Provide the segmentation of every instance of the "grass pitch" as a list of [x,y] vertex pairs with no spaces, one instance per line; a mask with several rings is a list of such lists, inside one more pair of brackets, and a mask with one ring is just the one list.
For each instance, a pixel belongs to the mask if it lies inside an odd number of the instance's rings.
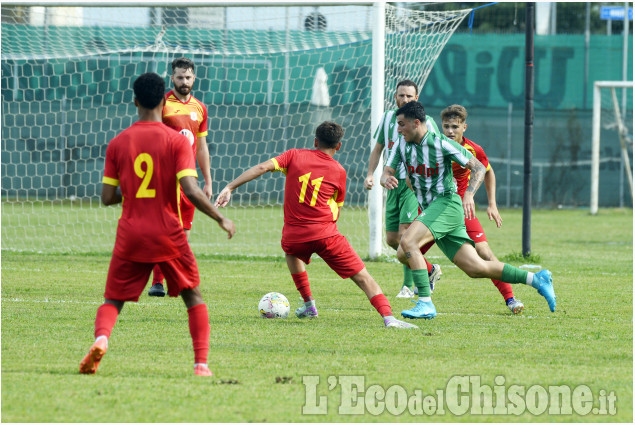
[[[412,331],[383,328],[381,319],[361,292],[350,280],[342,280],[318,259],[307,268],[320,315],[316,321],[259,319],[255,307],[262,294],[274,290],[286,294],[294,308],[300,303],[282,256],[257,259],[214,255],[198,256],[203,294],[210,309],[211,341],[209,361],[214,376],[210,379],[193,376],[191,343],[185,307],[179,299],[141,297],[140,302],[125,305],[110,340],[110,347],[95,376],[78,375],[79,362],[92,342],[95,311],[102,302],[108,255],[43,255],[2,252],[2,422],[543,422],[633,422],[633,210],[602,210],[596,218],[581,210],[532,212],[532,253],[537,264],[553,271],[558,304],[556,312],[550,314],[545,300],[527,285],[514,285],[515,294],[527,306],[523,316],[512,316],[498,292],[488,280],[470,280],[435,248],[430,251],[431,260],[443,267],[443,276],[433,298],[439,314],[435,320],[416,322],[422,329]],[[503,229],[497,229],[479,213],[492,247],[499,258],[520,267],[521,211],[505,209]],[[367,267],[385,291],[396,314],[412,304],[394,298],[401,285],[401,265],[389,262],[367,262]],[[592,394],[589,414],[557,408],[556,403],[544,397],[550,386],[578,391],[586,385]],[[504,395],[494,412],[483,407],[489,391],[451,387],[465,376]],[[524,388],[523,404],[519,407],[512,387]],[[428,405],[407,405],[419,395],[427,396]],[[443,397],[442,409],[429,407],[440,391]],[[616,398],[613,411],[605,404],[612,393]],[[450,407],[460,401],[467,412]]]

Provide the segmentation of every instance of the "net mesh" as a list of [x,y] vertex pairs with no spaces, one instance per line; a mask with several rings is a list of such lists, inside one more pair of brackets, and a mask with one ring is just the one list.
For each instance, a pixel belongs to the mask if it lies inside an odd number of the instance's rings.
[[[87,7],[2,7],[2,49],[0,86],[2,103],[2,249],[50,252],[105,252],[112,249],[120,206],[102,207],[99,199],[107,142],[137,119],[131,87],[135,78],[143,72],[158,72],[169,86],[170,62],[181,55],[194,59],[196,79],[192,94],[208,107],[208,140],[215,194],[244,170],[291,148],[311,148],[316,126],[324,120],[334,120],[345,128],[344,148],[335,157],[348,170],[347,198],[338,225],[362,257],[368,250],[367,194],[363,187],[370,147],[372,36],[372,8],[360,6],[313,9],[297,7],[245,8],[218,7],[130,8]],[[239,233],[228,243],[213,221],[196,213],[190,241],[195,254],[279,255],[284,179],[279,173],[255,180],[237,190],[225,214],[236,222]],[[422,86],[445,43],[469,10],[445,13],[412,11],[386,5],[386,107],[391,107],[396,82],[407,77]],[[350,22],[362,22],[352,29]]]

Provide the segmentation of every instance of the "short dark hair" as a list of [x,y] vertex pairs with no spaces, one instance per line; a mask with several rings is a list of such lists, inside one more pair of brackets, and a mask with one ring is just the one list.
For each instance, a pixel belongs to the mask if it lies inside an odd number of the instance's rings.
[[465,108],[462,105],[454,104],[447,107],[441,112],[441,116],[442,120],[447,120],[455,118],[458,118],[460,121],[465,122],[468,114]]
[[418,119],[420,122],[425,123],[426,114],[423,105],[417,101],[412,101],[407,103],[401,107],[396,111],[395,116],[401,115],[403,114],[406,119]]
[[191,69],[194,74],[195,67],[194,63],[191,59],[184,57],[180,57],[175,59],[172,62],[172,72],[174,73],[175,69],[178,68],[186,69]]
[[395,90],[396,90],[401,86],[407,86],[414,87],[416,95],[417,93],[418,95],[418,87],[416,83],[410,80],[401,80],[397,85]]
[[161,103],[165,93],[165,81],[158,74],[151,72],[140,75],[134,82],[133,88],[136,99],[141,106],[147,109],[153,109]]
[[334,122],[326,121],[318,126],[315,134],[320,146],[327,148],[335,148],[342,138],[344,134],[344,129],[338,124]]

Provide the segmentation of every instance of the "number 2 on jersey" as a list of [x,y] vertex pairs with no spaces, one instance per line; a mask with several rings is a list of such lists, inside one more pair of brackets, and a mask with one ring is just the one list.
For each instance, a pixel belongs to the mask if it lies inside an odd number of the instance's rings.
[[310,180],[311,172],[306,174],[299,177],[299,180],[302,184],[302,186],[299,198],[299,203],[304,203],[306,192],[309,182],[313,185],[313,193],[309,206],[315,206],[317,199],[320,187],[324,177],[323,176],[313,180]]
[[[136,194],[136,198],[154,198],[156,195],[156,189],[148,189],[153,173],[153,162],[152,158],[149,154],[145,153],[141,153],[135,158],[134,167],[135,172],[138,177],[142,179],[142,181]],[[144,171],[141,166],[144,162],[146,165],[146,170]]]

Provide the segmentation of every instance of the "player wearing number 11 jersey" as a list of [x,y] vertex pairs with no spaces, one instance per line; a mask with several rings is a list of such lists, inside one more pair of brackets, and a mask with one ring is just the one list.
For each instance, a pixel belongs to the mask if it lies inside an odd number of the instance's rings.
[[200,211],[217,221],[230,238],[235,232],[234,224],[219,213],[196,183],[196,173],[189,143],[185,137],[161,122],[165,85],[163,79],[155,73],[145,73],[134,81],[135,104],[138,108],[139,120],[110,141],[107,148],[101,200],[106,206],[123,202],[121,216],[118,222],[116,240],[106,282],[105,302],[98,308],[95,321],[95,342],[80,363],[79,373],[94,374],[108,347],[108,341],[125,301],[137,301],[147,283],[153,267],[157,263],[166,277],[169,296],[181,296],[188,310],[188,322],[194,350],[194,371],[196,375],[212,376],[207,364],[210,330],[207,307],[199,289],[199,275],[197,265],[180,222],[179,197],[179,184],[185,194]]
[[268,172],[280,171],[286,174],[284,204],[284,224],[281,244],[286,256],[287,264],[295,284],[305,303],[295,311],[298,318],[315,318],[318,314],[311,291],[305,265],[310,263],[312,254],[317,253],[341,278],[350,278],[364,291],[371,303],[383,318],[386,327],[409,328],[417,327],[393,318],[390,305],[379,286],[368,272],[363,262],[344,236],[338,231],[336,223],[345,198],[346,186],[346,170],[332,157],[342,146],[343,128],[334,122],[324,122],[317,127],[314,143],[315,149],[292,149],[247,170],[223,189],[216,201],[216,206],[225,206],[230,200],[232,190]]

